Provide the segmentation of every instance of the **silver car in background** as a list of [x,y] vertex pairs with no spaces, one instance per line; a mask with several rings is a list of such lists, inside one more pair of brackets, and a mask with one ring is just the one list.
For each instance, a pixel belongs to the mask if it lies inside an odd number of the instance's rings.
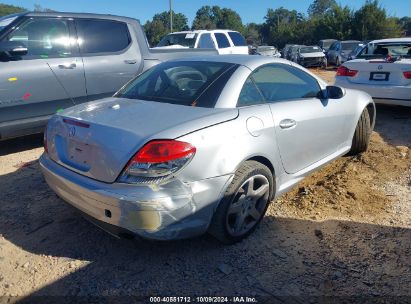
[[297,57],[297,64],[298,62],[301,66],[308,67],[319,67],[326,68],[327,66],[327,60],[325,55],[322,49],[318,46],[307,46],[303,45],[298,48]]
[[362,41],[352,40],[348,40],[344,41],[337,41],[333,43],[327,52],[327,56],[328,64],[333,64],[331,65],[339,66],[343,63],[347,61],[354,50],[360,45],[362,45]]
[[374,103],[368,93],[331,86],[298,65],[285,60],[262,56],[228,55],[164,62],[139,75],[112,97],[76,106],[54,115],[49,121],[45,135],[45,151],[40,160],[41,167],[48,184],[60,197],[86,214],[91,220],[112,233],[137,235],[145,238],[166,240],[190,237],[209,232],[224,243],[233,243],[249,235],[257,226],[266,211],[269,202],[283,194],[309,174],[336,158],[347,153],[356,154],[366,150],[375,119]]

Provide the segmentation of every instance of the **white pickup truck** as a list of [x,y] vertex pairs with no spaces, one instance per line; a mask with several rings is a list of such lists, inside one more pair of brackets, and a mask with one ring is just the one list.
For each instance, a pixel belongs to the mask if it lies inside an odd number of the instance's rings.
[[212,48],[217,50],[219,54],[248,54],[248,47],[245,39],[239,32],[230,30],[198,30],[194,31],[184,31],[171,33],[163,37],[155,49],[170,49],[187,48],[208,49]]

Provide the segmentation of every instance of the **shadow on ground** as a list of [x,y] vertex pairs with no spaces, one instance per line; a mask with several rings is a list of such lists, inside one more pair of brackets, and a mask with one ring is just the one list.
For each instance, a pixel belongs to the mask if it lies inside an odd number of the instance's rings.
[[388,143],[395,146],[401,145],[411,147],[411,107],[392,106],[382,105],[377,105],[377,115],[375,128],[374,130],[380,134],[384,139]]
[[[84,220],[72,208],[65,204],[48,188],[39,171],[38,164],[32,164],[17,171],[0,177],[2,188],[0,204],[0,233],[6,240],[32,254],[64,258],[67,262],[65,268],[74,260],[87,260],[89,264],[28,295],[29,300],[41,295],[137,295],[141,296],[164,295],[232,295],[265,296],[340,295],[389,296],[410,295],[411,283],[409,264],[411,257],[411,229],[335,220],[320,222],[289,218],[266,217],[260,227],[251,237],[241,243],[231,246],[222,246],[209,236],[177,242],[154,242],[139,240],[118,240]],[[49,268],[52,273],[54,267],[61,267],[50,262]]]
[[33,135],[11,139],[3,141],[0,142],[0,156],[2,156],[23,151],[32,149],[40,147],[43,145],[43,134],[35,134]]

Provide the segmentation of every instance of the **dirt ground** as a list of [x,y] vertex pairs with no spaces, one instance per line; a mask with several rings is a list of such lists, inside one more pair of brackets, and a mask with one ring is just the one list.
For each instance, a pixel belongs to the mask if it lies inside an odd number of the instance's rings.
[[[0,295],[26,297],[29,301],[39,296],[91,296],[106,295],[115,296],[134,295],[148,302],[148,296],[228,296],[237,295],[255,297],[261,302],[283,301],[281,297],[334,296],[382,296],[392,299],[407,301],[411,296],[411,109],[397,107],[377,106],[377,125],[372,135],[369,151],[358,157],[344,157],[331,163],[299,184],[295,189],[271,204],[261,225],[254,234],[242,242],[232,246],[221,245],[209,236],[175,242],[162,242],[116,239],[88,222],[56,196],[47,186],[39,170],[37,160],[42,152],[40,135],[0,143]],[[331,84],[335,71],[316,71]]]

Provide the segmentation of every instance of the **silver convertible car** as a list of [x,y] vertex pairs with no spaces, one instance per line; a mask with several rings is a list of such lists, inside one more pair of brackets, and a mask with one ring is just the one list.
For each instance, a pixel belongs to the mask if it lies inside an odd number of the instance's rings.
[[112,97],[76,106],[54,115],[49,121],[45,134],[45,152],[39,161],[47,183],[61,198],[82,211],[84,215],[107,231],[120,236],[137,235],[146,238],[162,240],[185,238],[208,232],[223,242],[232,243],[241,240],[254,230],[265,214],[268,204],[317,169],[344,154],[355,154],[366,151],[375,119],[375,106],[370,96],[363,92],[330,86],[303,68],[289,61],[262,56],[229,55],[164,62],[134,78]]

